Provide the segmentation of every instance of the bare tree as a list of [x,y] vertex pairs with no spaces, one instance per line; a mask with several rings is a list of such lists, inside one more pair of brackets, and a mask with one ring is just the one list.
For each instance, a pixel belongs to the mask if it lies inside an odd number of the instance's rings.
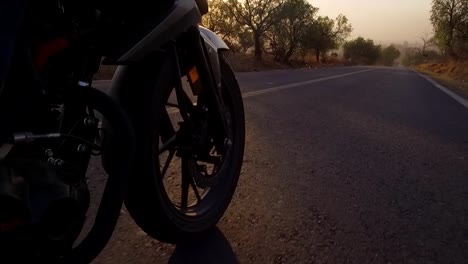
[[427,50],[431,47],[432,47],[434,43],[434,39],[429,34],[425,34],[425,35],[421,37],[422,45],[419,46],[421,47],[416,47],[416,48],[420,54],[424,57],[427,55]]

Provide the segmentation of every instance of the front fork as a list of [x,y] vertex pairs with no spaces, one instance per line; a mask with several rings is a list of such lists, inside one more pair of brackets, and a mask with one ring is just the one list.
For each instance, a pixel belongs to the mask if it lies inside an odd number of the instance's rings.
[[[215,48],[210,45],[201,37],[199,27],[192,27],[187,34],[189,46],[188,49],[195,67],[191,71],[195,70],[202,89],[199,93],[199,99],[197,103],[203,107],[205,107],[204,112],[208,112],[209,108],[214,108],[214,111],[210,111],[211,113],[215,113],[218,120],[221,125],[220,128],[224,137],[228,135],[228,127],[225,114],[226,112],[226,106],[223,99],[221,83],[221,77],[218,52]],[[174,49],[173,53],[175,65],[178,69],[176,72],[180,75],[175,78],[181,79],[180,69],[180,63],[176,49]],[[190,80],[193,73],[189,72],[188,77],[193,91],[196,91],[194,80]],[[181,89],[181,84],[179,80],[176,84],[176,89]]]

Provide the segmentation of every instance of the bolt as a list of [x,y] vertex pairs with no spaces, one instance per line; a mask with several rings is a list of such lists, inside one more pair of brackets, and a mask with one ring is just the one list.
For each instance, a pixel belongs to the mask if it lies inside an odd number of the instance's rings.
[[198,156],[195,154],[194,154],[191,156],[195,159],[197,159]]
[[86,152],[87,152],[89,148],[88,147],[88,146],[84,144],[80,144],[79,146],[78,144],[77,151],[81,153]]
[[48,160],[47,160],[50,165],[54,165],[56,161],[57,160],[52,157],[49,157]]
[[54,154],[52,150],[51,149],[47,149],[46,151],[45,149],[45,155],[48,157],[52,157]]
[[232,146],[232,140],[228,138],[226,138],[224,142],[225,146],[230,147]]
[[207,111],[209,110],[207,106],[203,106],[202,110],[205,112],[209,112]]
[[64,163],[64,161],[60,159],[56,159],[54,165],[58,167],[62,166]]
[[89,127],[93,126],[92,127],[96,126],[96,119],[92,117],[86,117],[84,120],[84,124]]
[[214,139],[212,138],[209,139],[210,143],[214,143]]

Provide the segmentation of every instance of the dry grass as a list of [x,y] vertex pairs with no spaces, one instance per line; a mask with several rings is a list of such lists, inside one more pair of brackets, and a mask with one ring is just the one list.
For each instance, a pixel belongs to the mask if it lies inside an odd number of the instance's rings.
[[[226,55],[234,70],[234,71],[239,72],[260,71],[264,70],[285,69],[293,68],[304,67],[304,65],[297,62],[293,62],[288,65],[274,61],[270,56],[264,55],[261,61],[256,60],[253,56],[243,54],[239,53],[233,53],[229,52]],[[95,80],[111,79],[115,71],[116,66],[110,65],[101,65],[98,73],[94,77]]]
[[[229,52],[225,54],[235,72],[245,72],[260,71],[282,69],[286,69],[307,67],[311,67],[315,68],[320,67],[326,67],[343,66],[344,64],[341,60],[334,58],[328,58],[327,63],[323,64],[317,64],[315,61],[315,57],[311,55],[306,56],[306,58],[299,60],[292,60],[287,64],[274,61],[272,57],[267,54],[263,55],[262,60],[258,60],[252,55],[248,55],[241,53],[235,53]],[[111,79],[117,66],[109,65],[101,65],[98,73],[94,77],[95,80],[100,80]]]
[[429,75],[442,83],[447,86],[452,88],[468,97],[468,61],[454,62],[456,61],[450,61],[445,63],[427,63],[416,66],[415,69],[422,73]]
[[265,70],[286,69],[291,69],[308,67],[312,68],[327,67],[333,67],[344,66],[345,64],[343,61],[337,58],[327,58],[327,63],[317,63],[315,60],[315,56],[309,54],[304,58],[299,59],[295,58],[291,59],[287,64],[278,62],[273,60],[271,56],[267,54],[263,55],[262,60],[258,61],[253,55],[247,55],[240,53],[228,53],[227,57],[231,64],[233,68],[236,72],[242,72],[261,71]]
[[226,55],[231,65],[236,72],[245,72],[258,71],[267,70],[282,69],[286,69],[291,68],[291,66],[274,61],[270,56],[266,55],[263,56],[262,60],[257,60],[254,56],[250,55],[246,55],[241,53],[234,53],[228,52]]

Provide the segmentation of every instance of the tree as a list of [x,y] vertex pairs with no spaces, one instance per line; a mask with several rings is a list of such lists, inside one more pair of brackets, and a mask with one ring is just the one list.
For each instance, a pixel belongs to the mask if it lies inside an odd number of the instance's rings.
[[227,0],[226,4],[229,14],[242,26],[246,26],[253,35],[255,51],[255,56],[261,60],[263,44],[263,39],[266,31],[268,31],[271,27],[282,19],[281,15],[281,11],[284,0],[247,0],[243,1],[235,0]]
[[390,45],[381,51],[381,58],[382,64],[386,65],[387,66],[393,66],[395,61],[401,54],[399,50],[393,45]]
[[243,31],[241,26],[228,11],[228,7],[223,0],[210,0],[209,12],[205,16],[204,14],[202,21],[202,25],[221,36],[225,42],[229,45],[231,49],[235,50],[242,49],[241,44],[239,40],[239,32]]
[[315,14],[319,10],[303,0],[287,0],[282,7],[281,14],[282,19],[271,27],[268,34],[269,46],[275,60],[287,63],[291,57],[297,50],[299,46],[299,41],[303,34],[304,27],[313,21]]
[[244,52],[248,52],[246,51],[253,46],[254,46],[254,41],[252,32],[247,29],[244,28],[237,33],[237,40],[239,44],[240,49]]
[[331,19],[328,17],[319,17],[306,27],[304,34],[302,38],[302,44],[304,48],[308,49],[312,49],[315,51],[316,61],[320,63],[320,55],[324,55],[328,50],[338,48],[350,34],[352,31],[352,27],[349,22],[346,16],[340,14],[335,20]]
[[376,63],[380,55],[381,49],[380,45],[375,45],[373,40],[370,39],[366,40],[362,37],[358,37],[357,39],[350,41],[346,42],[343,47],[344,49],[344,58],[356,64],[371,65]]
[[433,25],[435,33],[435,39],[440,48],[453,58],[457,58],[461,55],[467,55],[468,51],[468,0],[433,0],[431,12],[431,21]]
[[342,14],[340,14],[335,20],[334,38],[336,43],[339,45],[343,44],[345,41],[345,39],[349,37],[353,29],[351,24],[349,22],[348,18]]
[[412,47],[407,47],[404,51],[403,59],[402,60],[402,64],[406,66],[418,65],[424,63],[428,61],[433,61],[431,62],[437,61],[441,59],[441,54],[434,50],[427,50],[424,54],[424,56],[421,52],[420,49]]
[[428,49],[432,46],[434,42],[434,38],[429,36],[426,34],[425,36],[421,37],[422,45],[421,44],[419,48],[417,48],[423,57],[426,56],[426,53]]
[[328,17],[320,17],[312,23],[305,29],[303,39],[303,48],[310,49],[314,50],[316,58],[316,62],[320,62],[320,55],[325,51],[334,48],[336,46],[332,39],[333,33],[333,28],[334,24],[333,20]]

